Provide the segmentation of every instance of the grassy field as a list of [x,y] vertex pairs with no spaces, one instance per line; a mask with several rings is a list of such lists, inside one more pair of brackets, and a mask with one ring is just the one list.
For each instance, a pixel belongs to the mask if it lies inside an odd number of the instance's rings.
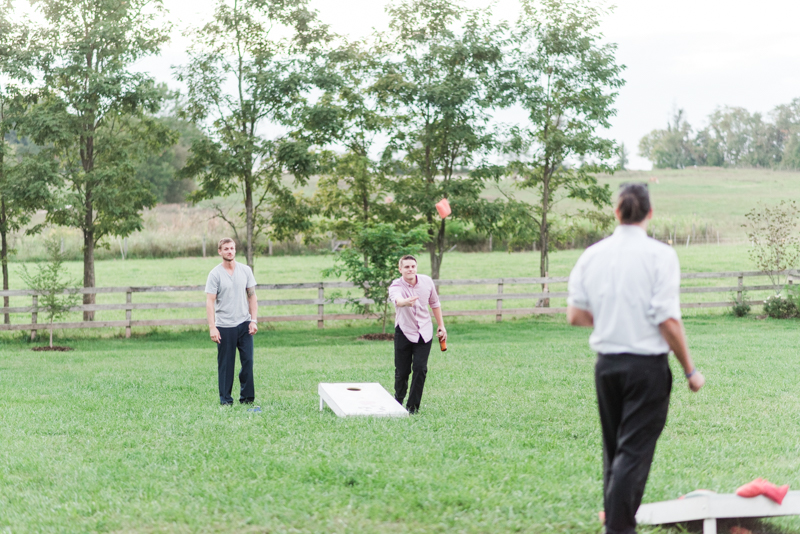
[[[800,201],[800,172],[751,169],[691,168],[680,170],[628,171],[599,177],[601,183],[608,183],[615,192],[620,183],[631,181],[648,182],[655,209],[655,216],[652,227],[660,237],[676,231],[684,243],[694,224],[694,241],[715,243],[719,232],[722,243],[745,243],[747,238],[741,226],[745,221],[744,215],[760,202],[774,204],[783,199]],[[205,235],[208,253],[213,253],[215,240],[231,231],[224,222],[215,217],[207,202],[193,207],[174,204],[158,206],[143,213],[144,229],[128,237],[128,252],[134,257],[146,258],[152,257],[200,256]],[[23,261],[45,257],[42,236],[31,237],[19,234],[12,236],[10,246],[17,249],[16,258]],[[75,259],[81,258],[81,235],[77,230],[65,228],[50,228],[44,235],[64,240],[66,252]],[[107,243],[110,247],[96,249],[98,259],[121,258],[122,240],[114,238]],[[500,183],[500,188],[511,191],[522,200],[536,201],[530,191],[515,190],[511,179]],[[302,248],[297,243],[276,245],[276,254]],[[580,206],[567,203],[557,205],[556,211],[572,211]],[[491,198],[501,195],[495,186],[486,189],[485,196]],[[317,184],[313,178],[303,193],[312,195]],[[236,199],[225,200],[226,207],[234,208]],[[45,215],[39,214],[34,223],[42,222]]]
[[[97,286],[203,285],[210,269],[220,261],[215,258],[178,258],[172,259],[98,261],[96,266]],[[530,277],[538,275],[538,254],[529,252],[508,254],[501,252],[468,254],[453,252],[446,255],[442,270],[442,279],[460,279]],[[258,259],[255,266],[256,280],[263,284],[322,281],[321,270],[333,264],[333,255],[287,256]],[[753,270],[745,245],[676,246],[684,272]],[[205,314],[203,307],[165,310],[134,310],[133,320],[157,319],[202,318]],[[198,292],[183,292],[134,294],[133,303],[204,301],[204,293]],[[581,252],[576,250],[554,252],[551,257],[551,275],[567,276]],[[317,289],[260,291],[260,300],[297,299],[317,299]],[[497,295],[497,285],[441,286],[442,295]],[[261,306],[260,316],[276,315],[317,314],[316,305],[295,306]],[[495,300],[446,301],[445,309],[454,310],[495,309]],[[684,294],[684,302],[726,301],[732,297],[729,293]],[[719,280],[684,280],[686,286],[735,285],[735,279]],[[539,292],[540,286],[506,284],[503,291],[507,294]],[[530,308],[536,305],[536,299],[507,300],[503,303],[505,308]],[[124,320],[125,312],[121,310],[97,312],[97,320]],[[124,293],[98,295],[98,303],[125,303]],[[297,323],[273,323],[274,328],[285,329],[308,328],[314,326],[313,322]],[[11,264],[11,288],[24,287],[19,278],[20,264]],[[68,262],[67,268],[72,277],[80,278],[82,267],[81,262]],[[13,297],[11,306],[30,306],[30,297]],[[341,305],[325,305],[326,314],[349,312]],[[12,315],[12,323],[30,323],[30,314]],[[420,272],[430,272],[428,256],[423,254],[420,258]],[[117,335],[121,331],[99,330],[90,335]],[[747,295],[752,299],[761,299],[770,293],[761,291]],[[553,298],[551,306],[565,306],[565,298]],[[746,284],[767,284],[767,279],[747,279]],[[554,292],[566,290],[566,284],[553,284],[550,289]],[[64,320],[80,321],[80,313],[75,313]],[[476,319],[451,318],[450,321],[472,321]],[[494,321],[494,316],[485,316],[482,321]],[[685,310],[686,315],[692,315],[695,311]],[[148,327],[135,327],[141,332]],[[725,309],[718,309],[716,313],[724,313]]]
[[[265,331],[256,340],[256,385],[261,414],[217,406],[214,347],[196,332],[150,334],[132,339],[63,339],[77,350],[58,354],[32,353],[24,342],[7,342],[0,346],[0,429],[5,445],[0,450],[0,532],[112,532],[483,533],[599,533],[596,512],[601,509],[601,449],[592,378],[594,358],[587,345],[588,330],[569,328],[561,317],[512,320],[496,325],[469,323],[450,325],[449,352],[432,354],[422,410],[418,415],[400,420],[337,418],[330,410],[318,411],[317,383],[324,381],[377,381],[391,391],[393,374],[391,344],[358,342],[355,338],[368,327]],[[686,326],[695,359],[709,381],[700,394],[690,394],[675,362],[671,362],[675,379],[669,420],[657,451],[644,502],[672,499],[700,487],[726,493],[759,475],[794,487],[800,483],[800,400],[798,396],[797,321],[762,321],[716,316],[689,317]],[[800,517],[760,523],[761,532],[800,533]]]

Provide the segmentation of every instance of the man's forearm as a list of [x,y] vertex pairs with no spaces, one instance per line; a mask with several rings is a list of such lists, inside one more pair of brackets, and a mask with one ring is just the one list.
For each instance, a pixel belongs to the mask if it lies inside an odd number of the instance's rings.
[[588,311],[572,306],[568,306],[566,315],[569,324],[574,326],[593,327],[593,315]]
[[257,298],[254,293],[249,299],[249,310],[251,317],[251,321],[257,321],[258,315],[258,305]]
[[441,307],[436,307],[438,308],[432,308],[432,311],[435,318],[437,322],[438,327],[444,328],[444,325],[442,312]]
[[681,321],[672,318],[665,321],[659,325],[659,329],[662,336],[666,341],[680,363],[684,369],[685,373],[691,373],[694,368],[694,365],[688,349],[686,338]]
[[215,307],[213,302],[207,302],[206,308],[207,314],[207,320],[209,328],[215,327]]

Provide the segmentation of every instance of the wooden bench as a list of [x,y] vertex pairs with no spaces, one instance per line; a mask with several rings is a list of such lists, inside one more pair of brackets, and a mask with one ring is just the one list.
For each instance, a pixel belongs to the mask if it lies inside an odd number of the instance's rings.
[[789,491],[781,505],[761,495],[751,498],[740,497],[734,494],[717,494],[713,493],[691,496],[680,499],[644,504],[639,507],[636,516],[637,523],[651,525],[703,520],[703,534],[717,534],[717,519],[755,517],[769,517],[793,515],[800,515],[800,491]]

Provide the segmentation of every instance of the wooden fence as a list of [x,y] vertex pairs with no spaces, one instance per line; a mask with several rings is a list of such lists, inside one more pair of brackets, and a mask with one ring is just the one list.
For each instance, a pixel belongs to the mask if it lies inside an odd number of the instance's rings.
[[[507,278],[460,280],[438,280],[441,302],[495,300],[495,309],[450,309],[444,305],[443,316],[479,316],[494,315],[499,323],[505,315],[552,314],[565,313],[566,307],[550,307],[504,308],[504,301],[539,299],[565,299],[567,291],[549,291],[549,285],[563,285],[568,281],[568,277],[548,277],[544,278]],[[115,327],[125,328],[126,337],[130,337],[132,327],[147,326],[206,325],[205,312],[198,318],[133,320],[133,310],[160,310],[186,308],[205,308],[205,300],[186,302],[133,302],[133,294],[177,292],[202,292],[205,286],[150,286],[146,287],[116,287],[82,288],[73,291],[84,294],[125,294],[125,303],[78,305],[71,311],[125,310],[125,320],[106,320],[54,323],[54,329],[102,328]],[[259,300],[260,311],[273,306],[317,305],[317,313],[302,315],[263,315],[258,317],[258,322],[301,321],[316,321],[318,328],[323,328],[325,321],[371,319],[377,318],[377,314],[325,313],[325,305],[345,304],[346,298],[325,298],[325,289],[354,288],[353,284],[346,282],[315,282],[286,284],[264,284],[255,286],[260,295],[272,290],[317,290],[317,299],[293,299]],[[730,296],[735,293],[740,302],[744,292],[781,289],[782,285],[766,284],[745,286],[744,279],[750,277],[766,277],[765,273],[758,271],[744,272],[682,273],[681,280],[722,279],[736,279],[737,285],[681,287],[681,293],[724,293]],[[0,290],[0,296],[16,297],[31,296],[31,306],[0,307],[0,314],[30,314],[30,322],[11,324],[0,324],[0,331],[30,330],[33,339],[38,329],[47,329],[49,325],[37,322],[39,313],[46,310],[38,306],[38,295],[32,290]],[[459,294],[447,292],[450,286],[496,285],[497,293],[473,294]],[[708,308],[729,307],[733,303],[729,299],[705,302],[682,302],[681,308]],[[543,286],[544,290],[521,293],[505,293],[504,285],[530,285]],[[796,278],[799,272],[793,270],[775,274],[786,276],[790,285]],[[763,300],[748,300],[753,305],[763,304]],[[374,303],[363,298],[361,303]]]

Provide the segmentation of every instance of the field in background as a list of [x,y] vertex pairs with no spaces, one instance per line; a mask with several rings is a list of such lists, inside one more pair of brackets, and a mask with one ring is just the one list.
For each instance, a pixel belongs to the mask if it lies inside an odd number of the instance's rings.
[[[744,215],[760,201],[773,205],[782,199],[800,200],[800,172],[753,169],[692,168],[681,170],[627,171],[601,178],[601,183],[609,183],[615,191],[621,182],[643,181],[649,184],[655,208],[655,216],[652,227],[660,238],[676,233],[683,245],[688,235],[692,235],[691,243],[716,243],[718,231],[721,243],[746,243],[746,237],[741,225],[745,222]],[[193,207],[172,204],[159,206],[144,213],[145,228],[127,239],[128,256],[140,258],[162,257],[201,256],[205,235],[207,254],[214,255],[217,238],[232,233],[225,222],[213,218],[214,212],[205,204]],[[42,236],[31,237],[16,235],[11,240],[11,246],[17,250],[15,260],[20,261],[44,258]],[[81,236],[77,230],[53,227],[44,234],[64,241],[65,249],[73,259],[81,259]],[[97,249],[98,259],[121,258],[126,244],[120,239],[111,239],[107,249]],[[274,243],[274,254],[298,254],[310,251],[303,244],[293,243]],[[514,191],[521,198],[532,202],[531,192]],[[486,197],[497,197],[500,193],[493,187],[487,190]],[[505,181],[499,186],[507,191],[513,189],[512,181]],[[266,240],[259,243],[259,254],[266,254]],[[577,207],[566,202],[557,209],[568,210]],[[304,192],[311,195],[315,184],[313,180]],[[328,245],[321,241],[313,250],[325,249]],[[495,247],[503,246],[495,242]]]
[[[568,327],[562,317],[542,317],[493,324],[451,324],[448,353],[432,353],[421,414],[405,419],[338,418],[329,410],[318,412],[317,383],[324,381],[379,382],[391,392],[393,381],[391,343],[355,341],[366,327],[260,332],[256,341],[256,392],[263,414],[248,414],[243,407],[222,408],[217,405],[215,349],[205,338],[194,333],[153,334],[133,339],[67,340],[76,350],[69,353],[32,353],[24,342],[0,345],[0,432],[9,446],[0,448],[0,532],[218,532],[527,533],[595,534],[601,530],[595,514],[601,509],[601,450],[592,375],[595,357],[587,347],[588,330]],[[670,358],[675,379],[669,420],[658,447],[643,502],[672,499],[701,487],[728,494],[757,475],[796,487],[800,482],[800,401],[797,390],[796,322],[699,316],[685,321],[694,359],[709,381],[701,394],[690,394],[674,358]],[[760,525],[759,532],[800,533],[800,518],[787,518]],[[639,528],[641,534],[655,533],[657,529]]]

